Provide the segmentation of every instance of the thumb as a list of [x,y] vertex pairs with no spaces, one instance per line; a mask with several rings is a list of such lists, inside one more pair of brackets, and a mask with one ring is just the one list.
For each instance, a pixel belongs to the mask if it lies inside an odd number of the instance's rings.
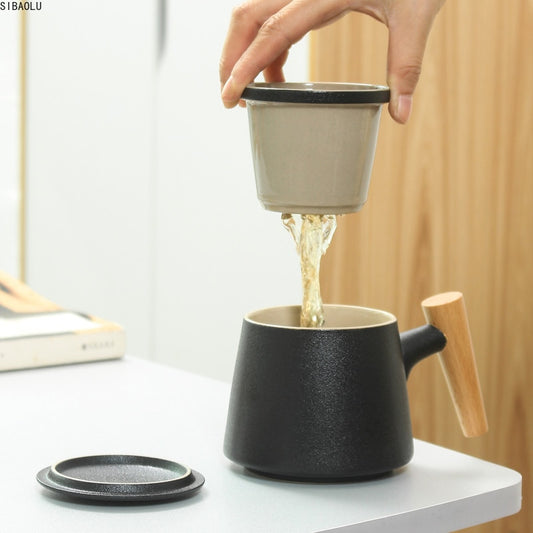
[[394,19],[389,21],[389,39],[387,73],[387,78],[391,93],[391,98],[389,106],[389,111],[393,119],[402,124],[407,122],[411,112],[413,95],[421,73],[424,51],[434,15],[433,13],[425,13],[419,9],[400,13]]

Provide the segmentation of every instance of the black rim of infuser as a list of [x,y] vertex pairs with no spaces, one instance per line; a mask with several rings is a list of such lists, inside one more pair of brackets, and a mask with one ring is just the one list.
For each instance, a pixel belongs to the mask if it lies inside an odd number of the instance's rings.
[[344,83],[281,83],[253,83],[247,86],[241,96],[243,100],[286,103],[335,104],[383,104],[390,101],[390,91],[388,87],[368,84]]

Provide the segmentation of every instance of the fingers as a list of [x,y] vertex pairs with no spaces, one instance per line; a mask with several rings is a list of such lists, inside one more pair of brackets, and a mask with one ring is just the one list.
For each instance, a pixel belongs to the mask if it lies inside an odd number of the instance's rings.
[[389,15],[388,23],[389,29],[389,41],[387,75],[388,83],[391,90],[391,100],[389,106],[389,111],[393,119],[402,124],[408,121],[411,112],[413,95],[420,76],[423,58],[428,36],[435,16],[443,3],[443,0],[406,0],[395,4],[395,9]]
[[235,64],[255,38],[261,27],[270,16],[284,7],[291,0],[249,0],[233,10],[231,19],[221,56],[219,70],[220,79],[222,88],[229,78]]
[[288,50],[286,50],[277,58],[269,65],[265,68],[263,72],[265,81],[270,82],[281,82],[285,81],[285,77],[283,73],[283,67],[288,57]]
[[413,94],[419,79],[426,42],[435,16],[445,0],[249,0],[234,10],[220,63],[220,76],[223,102],[226,107],[232,107],[237,104],[244,88],[263,70],[266,81],[284,81],[283,68],[290,46],[302,38],[308,31],[328,24],[350,10],[363,12],[386,24],[389,29],[389,44],[387,70],[387,80],[391,89],[390,114],[397,122],[404,123],[408,120],[411,111]]
[[[239,98],[247,84],[253,81],[258,74],[266,69],[265,75],[271,82],[283,79],[282,68],[288,49],[309,31],[334,19],[346,10],[346,2],[337,0],[292,0],[276,11],[268,10],[271,14],[260,23],[265,13],[264,9],[257,11],[252,10],[250,3],[248,12],[241,12],[239,22],[234,23],[227,40],[221,66],[221,79],[225,82],[222,92],[222,99],[225,107],[232,107],[238,103]],[[262,0],[262,6],[279,7],[279,2],[272,0]]]

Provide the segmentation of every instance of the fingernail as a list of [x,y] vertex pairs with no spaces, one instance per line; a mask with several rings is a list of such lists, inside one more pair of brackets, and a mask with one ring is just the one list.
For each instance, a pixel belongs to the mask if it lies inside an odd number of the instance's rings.
[[222,90],[221,95],[222,100],[225,107],[230,108],[235,106],[239,102],[234,97],[235,90],[234,89],[234,81],[231,75],[226,82]]
[[412,106],[412,95],[400,95],[397,100],[396,113],[396,117],[398,121],[402,123],[406,123],[410,117]]

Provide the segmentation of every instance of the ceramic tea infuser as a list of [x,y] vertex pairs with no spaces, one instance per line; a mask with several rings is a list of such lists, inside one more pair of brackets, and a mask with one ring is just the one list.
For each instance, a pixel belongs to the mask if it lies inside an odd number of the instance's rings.
[[252,152],[258,199],[267,210],[296,214],[342,214],[360,210],[367,198],[382,105],[390,100],[390,92],[387,87],[367,84],[343,83],[253,83],[246,88],[242,96],[247,105]]

